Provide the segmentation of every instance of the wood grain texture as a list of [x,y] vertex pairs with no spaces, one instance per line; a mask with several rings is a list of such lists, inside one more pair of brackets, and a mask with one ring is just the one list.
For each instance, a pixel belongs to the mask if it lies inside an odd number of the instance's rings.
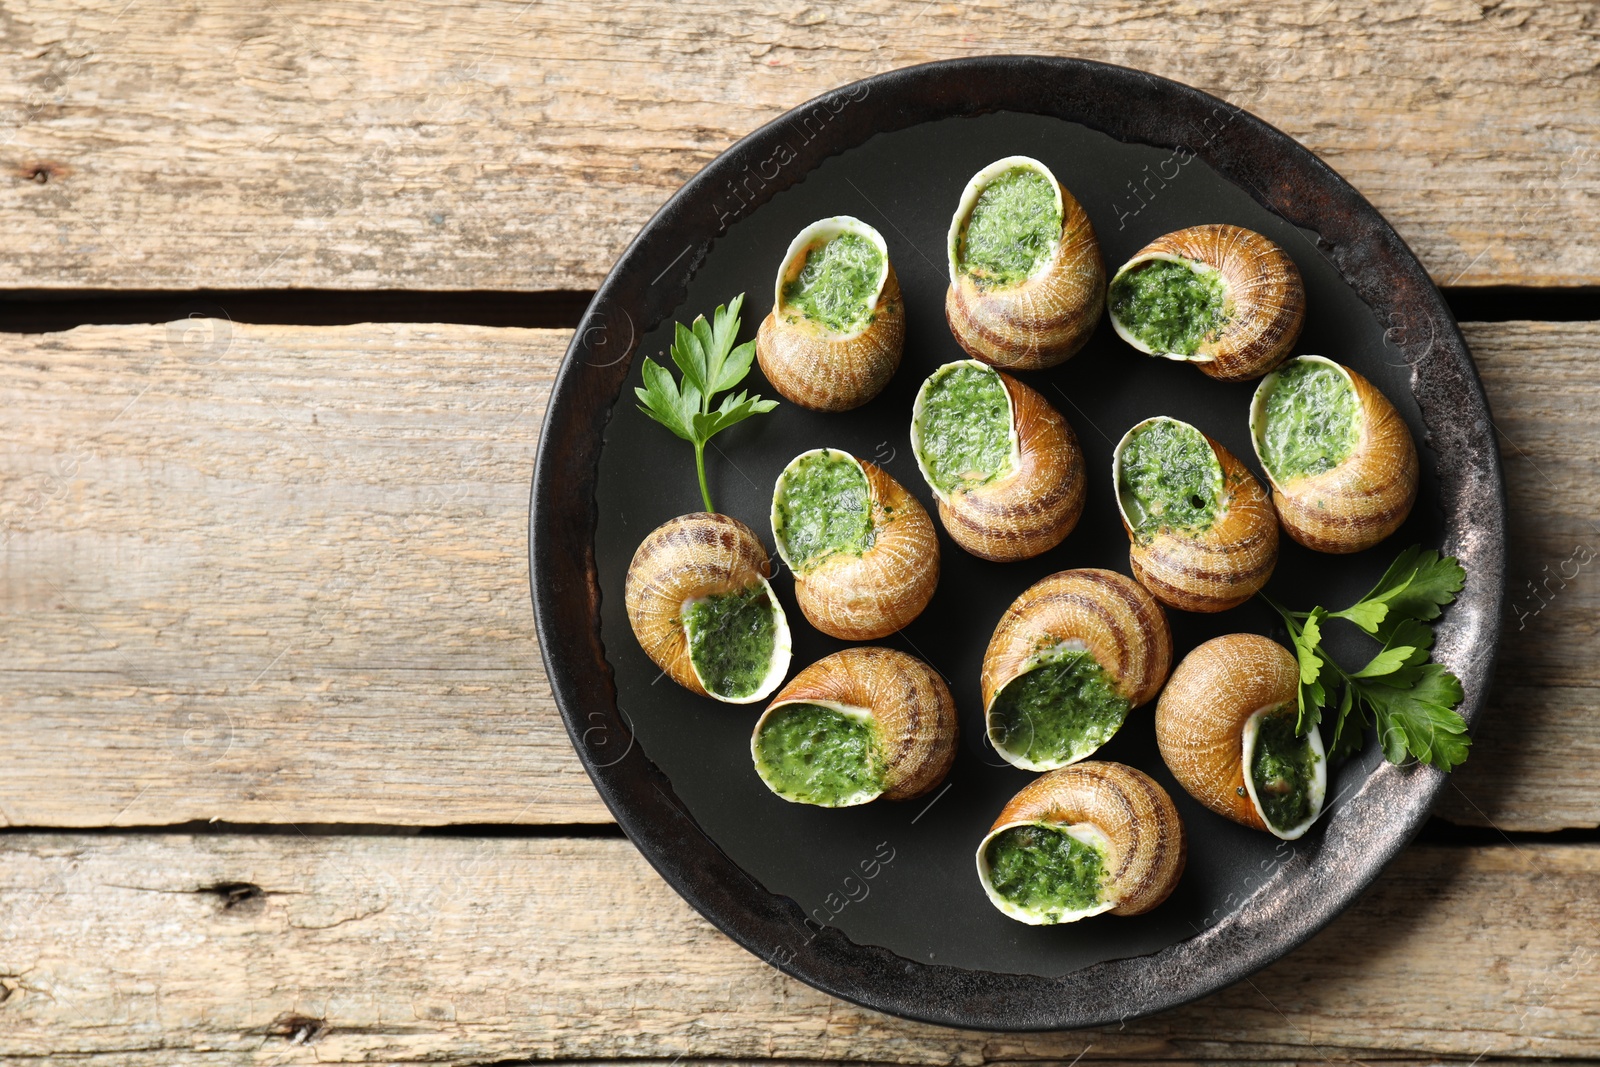
[[[609,820],[571,750],[542,674],[526,587],[526,503],[537,429],[564,333],[443,326],[281,327],[201,321],[154,327],[99,327],[9,340],[0,350],[0,685],[0,814],[10,826],[154,825],[213,818],[243,823],[571,823]],[[1594,642],[1600,623],[1600,540],[1591,505],[1600,495],[1600,433],[1590,417],[1600,406],[1600,325],[1504,323],[1468,329],[1500,428],[1511,501],[1513,577],[1526,583],[1588,545],[1597,557],[1540,602],[1513,592],[1497,686],[1472,758],[1453,778],[1440,810],[1457,821],[1525,831],[1600,824],[1600,722]]]
[[16,835],[0,841],[0,879],[14,923],[0,950],[0,1058],[74,1056],[121,1064],[336,1063],[693,1057],[966,1065],[1094,1059],[1348,1060],[1424,1054],[1471,1057],[1583,1056],[1600,1043],[1600,989],[1591,979],[1600,941],[1600,849],[1582,846],[1410,849],[1351,912],[1277,966],[1198,1004],[1105,1031],[1030,1035],[960,1032],[895,1020],[836,1001],[782,975],[716,932],[666,886],[626,841],[355,838]]
[[957,56],[1044,51],[1139,67],[1192,84],[1260,115],[1317,151],[1382,209],[1443,284],[1600,284],[1600,248],[1579,238],[1600,225],[1600,18],[1586,1],[1489,3],[1419,0],[1390,4],[1129,0],[1100,5],[868,1],[842,4],[637,0],[596,6],[567,0],[501,0],[466,6],[438,0],[362,5],[228,0],[183,8],[99,0],[9,0],[0,18],[0,209],[7,219],[0,287],[592,289],[640,225],[678,186],[737,138],[826,89],[899,66]]

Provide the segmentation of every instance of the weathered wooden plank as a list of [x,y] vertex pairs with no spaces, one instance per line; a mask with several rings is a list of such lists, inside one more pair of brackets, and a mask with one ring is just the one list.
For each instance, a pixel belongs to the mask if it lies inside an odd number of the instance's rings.
[[779,974],[720,935],[676,897],[625,841],[467,839],[18,835],[0,842],[0,871],[11,932],[0,946],[0,975],[10,993],[1,1004],[0,1057],[95,1057],[126,1063],[383,1062],[692,1057],[958,1064],[1084,1059],[1338,1059],[1431,1054],[1463,1057],[1583,1056],[1600,1043],[1600,989],[1591,979],[1600,940],[1600,849],[1568,846],[1475,849],[1417,848],[1405,854],[1362,902],[1301,950],[1262,974],[1195,1005],[1109,1031],[1036,1035],[971,1034],[897,1021],[835,1001]]
[[1575,238],[1600,224],[1600,77],[1593,63],[1600,32],[1585,0],[1491,4],[1412,1],[1383,5],[1118,0],[1100,5],[860,1],[843,5],[641,0],[595,6],[567,0],[498,0],[465,7],[441,0],[330,7],[311,0],[226,0],[174,15],[164,6],[96,0],[24,0],[8,3],[0,28],[0,209],[7,219],[0,287],[387,287],[530,289],[592,288],[640,225],[682,182],[738,137],[818,93],[860,77],[917,62],[977,54],[1051,51],[1143,68],[1199,86],[1274,122],[1321,154],[1384,210],[1440,282],[1455,284],[1597,284],[1600,249]]
[[[0,762],[0,818],[20,826],[138,825],[213,818],[250,823],[590,822],[608,819],[569,748],[543,678],[526,590],[526,491],[544,401],[564,334],[442,326],[268,327],[201,322],[165,327],[100,327],[10,340],[0,354],[0,612]],[[1458,820],[1529,831],[1600,824],[1600,787],[1587,771],[1600,756],[1594,648],[1600,593],[1589,563],[1538,599],[1514,597],[1497,692],[1473,757],[1456,776],[1441,811]],[[1600,324],[1476,325],[1469,330],[1504,437],[1513,519],[1513,573],[1519,583],[1559,569],[1576,547],[1600,548],[1591,502],[1600,496],[1600,436],[1588,414],[1600,406]]]

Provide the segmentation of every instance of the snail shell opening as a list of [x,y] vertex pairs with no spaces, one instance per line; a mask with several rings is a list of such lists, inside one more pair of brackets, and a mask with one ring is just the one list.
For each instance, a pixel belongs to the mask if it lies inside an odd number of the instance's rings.
[[1102,866],[1111,847],[1110,839],[1099,827],[1089,822],[1058,824],[1029,820],[1019,820],[995,827],[980,842],[976,855],[977,868],[980,881],[992,904],[1008,917],[1030,925],[1049,925],[1072,922],[1110,911],[1119,903],[1102,892],[1097,902],[1080,907],[1054,907],[1026,906],[1011,899],[996,889],[989,853],[991,843],[1007,831],[1025,827],[1036,826],[1064,834],[1097,854]]
[[[1273,490],[1273,501],[1285,531],[1297,542],[1316,551],[1340,554],[1362,551],[1383,541],[1403,524],[1415,503],[1420,476],[1417,451],[1408,427],[1388,398],[1361,375],[1335,361],[1319,355],[1302,355],[1282,365],[1264,378],[1253,396],[1250,412],[1251,444]],[[1347,387],[1346,396],[1353,400],[1352,423],[1356,434],[1340,459],[1320,471],[1294,472],[1285,477],[1280,465],[1268,462],[1271,401],[1287,377],[1306,365],[1336,369]],[[1330,403],[1318,403],[1315,416],[1325,423]],[[1324,439],[1316,466],[1327,464],[1327,443]]]
[[[775,280],[773,307],[757,331],[757,358],[765,375],[782,396],[811,410],[844,411],[865,404],[886,386],[901,362],[906,318],[900,289],[883,236],[869,224],[848,215],[817,220],[800,231],[788,246]],[[813,252],[824,252],[845,236],[864,239],[878,262],[874,285],[864,297],[849,291],[848,265],[824,271],[814,280],[818,293],[832,293],[829,304],[851,314],[839,324],[818,318],[792,300]],[[830,284],[846,286],[846,300],[830,288]]]
[[[755,532],[729,516],[704,512],[675,517],[651,531],[637,549],[626,574],[624,599],[630,626],[641,648],[671,679],[693,692],[729,703],[751,703],[765,699],[779,686],[789,669],[792,641],[785,614],[768,581],[770,561]],[[769,630],[770,645],[759,678],[747,685],[722,685],[717,678],[707,679],[700,659],[721,654],[733,662],[719,662],[731,675],[748,673],[743,657],[712,639],[705,626],[748,629],[753,621],[759,630]],[[746,609],[758,602],[766,605],[769,615],[750,617]]]
[[[773,492],[770,520],[779,556],[794,574],[796,595],[803,614],[821,631],[844,640],[874,640],[905,627],[922,612],[936,590],[940,568],[938,540],[931,520],[920,502],[884,470],[839,449],[818,448],[797,455],[778,476]],[[806,474],[822,479],[812,490],[824,494],[792,509],[793,497],[803,494]],[[792,544],[794,536],[804,533],[807,545]],[[820,517],[820,525],[806,523]]]
[[772,792],[788,801],[827,807],[854,806],[878,798],[901,801],[923,795],[944,780],[955,759],[959,726],[954,701],[941,675],[916,657],[882,647],[856,647],[832,654],[802,670],[778,693],[751,733],[751,756],[759,776]]
[[923,436],[923,420],[928,397],[933,388],[953,373],[962,368],[970,368],[1001,382],[1006,406],[1006,438],[1008,446],[1003,465],[984,479],[984,484],[1003,478],[1016,471],[1019,465],[1021,448],[1017,425],[1015,405],[1010,390],[1003,388],[1003,381],[993,367],[975,359],[952,361],[935,369],[922,384],[914,401],[910,434],[913,456],[924,479],[941,503],[948,504],[954,493],[942,484],[948,479],[936,477],[925,455]]
[[1274,713],[1289,714],[1278,707],[1257,709],[1247,720],[1241,733],[1242,745],[1241,758],[1248,797],[1268,832],[1283,840],[1298,840],[1315,822],[1321,813],[1326,794],[1327,761],[1325,749],[1319,730],[1313,726],[1307,732],[1305,740],[1313,755],[1311,778],[1308,784],[1308,814],[1300,821],[1286,828],[1280,828],[1269,817],[1252,770],[1261,726],[1264,719]]
[[[1076,354],[1096,328],[1105,297],[1105,272],[1095,234],[1086,212],[1041,161],[1025,156],[1010,156],[989,164],[968,180],[947,233],[948,286],[945,304],[946,317],[956,341],[974,358],[1008,369],[1029,370],[1055,366]],[[1060,222],[1043,254],[1036,249],[1025,275],[1018,264],[1007,263],[1004,272],[991,279],[962,269],[971,224],[982,197],[997,181],[1019,171],[1042,175],[1051,193],[1051,218]],[[1022,236],[1011,234],[1010,248],[1028,248]]]
[[[1130,540],[1130,564],[1136,579],[1167,606],[1194,612],[1219,612],[1239,605],[1263,588],[1276,566],[1279,522],[1268,495],[1245,466],[1228,450],[1190,424],[1162,415],[1136,423],[1117,444],[1113,454],[1112,477],[1119,513]],[[1142,432],[1159,425],[1176,428],[1168,437],[1190,449],[1202,446],[1210,454],[1201,463],[1208,477],[1190,488],[1190,494],[1172,493],[1167,481],[1173,465],[1164,465],[1162,483],[1155,486],[1172,498],[1159,502],[1163,511],[1138,514],[1146,507],[1127,492],[1129,447]],[[1177,514],[1174,522],[1159,521],[1170,507]]]
[[[1158,237],[1130,258],[1111,278],[1107,306],[1114,331],[1136,350],[1151,355],[1195,363],[1206,375],[1225,381],[1251,380],[1267,372],[1288,356],[1303,326],[1306,303],[1303,280],[1291,257],[1267,237],[1242,227],[1215,224],[1191,227]],[[1156,283],[1188,286],[1189,312],[1181,332],[1148,334],[1123,315],[1133,309],[1132,275],[1159,263],[1182,264],[1191,273],[1169,272]],[[1159,337],[1167,343],[1152,343],[1152,337]]]

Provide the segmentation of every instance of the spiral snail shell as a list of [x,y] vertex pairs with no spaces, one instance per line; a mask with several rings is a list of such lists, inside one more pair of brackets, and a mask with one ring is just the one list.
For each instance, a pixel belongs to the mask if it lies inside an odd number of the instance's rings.
[[799,232],[784,255],[775,284],[773,309],[758,329],[756,352],[762,371],[781,394],[798,405],[815,410],[843,412],[868,402],[885,387],[901,362],[906,318],[900,289],[882,234],[868,224],[848,215],[819,220]]
[[1303,325],[1306,303],[1302,278],[1292,259],[1273,241],[1254,231],[1231,225],[1201,225],[1166,234],[1145,246],[1117,271],[1110,284],[1108,304],[1112,326],[1120,337],[1142,353],[1195,363],[1207,375],[1227,382],[1254,379],[1275,367],[1290,353]]
[[879,647],[854,647],[829,655],[799,672],[773,700],[754,728],[750,750],[757,772],[769,789],[787,801],[830,807],[854,806],[882,797],[892,800],[913,799],[942,782],[955,759],[959,725],[953,699],[941,676],[921,660],[898,651]]
[[1052,770],[1084,759],[1117,732],[1130,709],[1155,698],[1171,667],[1172,641],[1164,609],[1140,584],[1114,571],[1090,568],[1057,572],[1028,587],[1007,609],[990,640],[983,661],[981,682],[986,721],[991,742],[1005,760],[1025,770]]
[[1263,379],[1252,400],[1250,423],[1255,451],[1273,488],[1273,501],[1285,531],[1298,543],[1319,552],[1350,553],[1372,547],[1392,534],[1408,517],[1416,498],[1419,479],[1418,453],[1407,426],[1389,400],[1360,374],[1322,356],[1304,355],[1290,361]]
[[1006,369],[1029,370],[1053,367],[1076,354],[1096,328],[1105,297],[1105,272],[1095,234],[1086,212],[1043,163],[1026,156],[1008,156],[985,167],[968,181],[948,232],[949,285],[945,305],[947,321],[958,343],[974,358]]
[[783,680],[790,664],[791,640],[786,617],[767,580],[771,564],[758,538],[747,526],[725,515],[700,512],[673,518],[654,529],[638,547],[626,574],[624,596],[629,623],[642,649],[674,681],[695,693],[731,703],[750,703],[765,699]]
[[964,550],[983,558],[1002,562],[1033,558],[1060,543],[1074,528],[1083,509],[1086,481],[1083,456],[1070,423],[1035,390],[983,363],[966,359],[939,366],[922,385],[915,402],[910,434],[913,451],[922,475],[938,498],[938,512],[946,531]]
[[1278,521],[1266,493],[1237,457],[1188,423],[1160,415],[1133,426],[1119,443],[1114,453],[1113,478],[1123,524],[1130,537],[1130,562],[1135,577],[1164,604],[1186,611],[1217,612],[1233,607],[1252,597],[1268,581],[1277,560]]
[[1170,797],[1156,782],[1138,770],[1114,762],[1088,761],[1042,775],[1023,789],[1008,803],[978,847],[976,857],[978,876],[992,904],[1007,916],[1032,925],[1070,922],[1105,912],[1126,916],[1143,914],[1165,901],[1179,881],[1186,863],[1186,838],[1182,821]]
[[1182,787],[1207,808],[1237,822],[1290,841],[1303,835],[1320,813],[1326,790],[1326,757],[1318,729],[1310,727],[1304,737],[1297,736],[1299,668],[1293,655],[1277,643],[1256,634],[1233,634],[1212,639],[1193,650],[1174,671],[1158,703],[1155,720],[1158,745],[1164,761]]
[[873,640],[902,629],[920,614],[934,593],[939,577],[939,549],[933,524],[921,503],[881,468],[839,450],[823,448],[801,453],[784,468],[775,485],[770,518],[779,555],[795,574],[796,597],[803,613],[820,631],[845,640]]

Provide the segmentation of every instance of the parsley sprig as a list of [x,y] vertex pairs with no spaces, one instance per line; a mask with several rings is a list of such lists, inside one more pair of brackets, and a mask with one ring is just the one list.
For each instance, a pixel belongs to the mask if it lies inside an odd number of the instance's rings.
[[688,328],[678,322],[669,354],[683,376],[681,388],[666,368],[647,357],[643,365],[644,388],[636,388],[640,410],[694,446],[699,483],[706,512],[715,511],[707,485],[704,458],[705,446],[715,434],[755,414],[771,411],[778,403],[741,392],[723,398],[714,410],[711,405],[715,394],[733,388],[749,373],[756,345],[753,341],[734,347],[744,295],[740,294],[725,307],[717,306],[710,324],[702,314]]
[[[1326,706],[1337,707],[1330,755],[1346,755],[1359,748],[1363,725],[1375,727],[1387,760],[1400,764],[1408,754],[1448,772],[1467,758],[1470,741],[1464,721],[1455,709],[1464,695],[1459,680],[1442,665],[1429,661],[1434,635],[1431,624],[1461,589],[1465,575],[1457,560],[1415,545],[1400,554],[1371,592],[1352,606],[1337,612],[1314,606],[1309,612],[1293,612],[1262,595],[1282,617],[1294,644],[1300,671],[1298,730],[1317,728]],[[1381,650],[1357,671],[1346,671],[1321,646],[1323,624],[1332,618],[1352,623],[1381,643]]]

